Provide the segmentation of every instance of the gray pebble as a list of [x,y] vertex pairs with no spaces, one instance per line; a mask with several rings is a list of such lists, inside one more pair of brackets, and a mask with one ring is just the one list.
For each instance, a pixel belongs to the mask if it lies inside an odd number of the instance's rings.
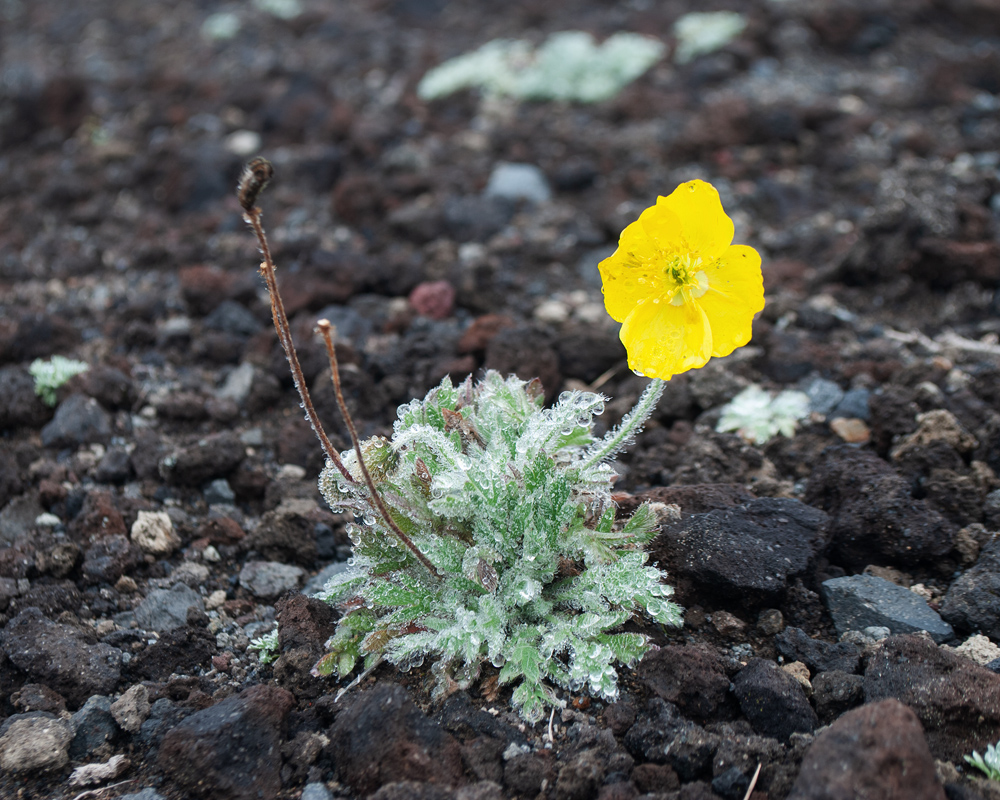
[[878,577],[863,575],[854,575],[825,581],[821,586],[821,594],[839,633],[867,628],[871,626],[884,626],[895,634],[927,631],[938,644],[954,638],[954,630],[918,596],[909,590]]

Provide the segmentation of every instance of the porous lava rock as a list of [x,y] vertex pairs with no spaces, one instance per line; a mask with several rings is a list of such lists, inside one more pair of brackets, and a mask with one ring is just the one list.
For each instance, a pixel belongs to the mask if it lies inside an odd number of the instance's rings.
[[713,717],[720,706],[726,701],[730,687],[730,680],[726,673],[721,656],[707,644],[691,645],[670,645],[648,652],[641,661],[638,668],[638,676],[656,695],[677,706],[685,715],[698,720],[707,720]]
[[405,780],[422,781],[453,787],[463,783],[463,771],[460,745],[457,740],[415,706],[403,688],[396,684],[380,683],[371,689],[359,694],[351,705],[340,713],[329,732],[330,741],[329,750],[341,780],[361,797],[377,791],[385,782]]
[[829,536],[833,557],[846,567],[859,570],[871,563],[887,563],[910,566],[938,559],[950,552],[958,528],[922,500],[912,498],[908,484],[884,461],[870,451],[856,449],[848,445],[836,445],[824,451],[810,478],[804,498],[806,502],[823,509],[830,515]]
[[795,500],[783,498],[759,498],[740,506],[694,515],[663,527],[661,535],[652,543],[653,560],[667,565],[668,573],[687,578],[698,595],[710,600],[738,598],[749,606],[776,599],[782,593],[788,580],[803,573],[825,545],[826,513]]
[[865,673],[864,690],[866,703],[895,698],[913,709],[923,724],[929,746],[935,758],[959,762],[974,750],[982,751],[995,741],[1000,719],[1000,676],[960,655],[938,647],[926,638],[913,635],[899,635],[887,638],[869,660]]
[[891,699],[874,703],[849,711],[818,735],[807,752],[789,800],[840,800],[844,798],[906,798],[910,800],[945,800],[944,790],[936,778],[934,761],[916,714],[903,703]]
[[28,674],[31,680],[46,685],[66,698],[68,705],[73,708],[78,707],[94,694],[108,694],[116,688],[121,672],[122,651],[103,643],[91,644],[72,626],[48,620],[38,608],[32,607],[24,610],[8,623],[0,635],[0,645],[12,663]]
[[960,631],[982,633],[995,641],[1000,640],[1000,539],[994,538],[982,549],[975,565],[960,575],[950,586],[942,604],[940,612],[942,618]]
[[819,721],[799,682],[775,663],[766,659],[754,658],[733,678],[734,691],[743,712],[757,733],[784,741],[793,733],[810,733],[818,727]]
[[294,704],[292,694],[278,687],[258,685],[189,716],[165,733],[156,763],[167,776],[195,797],[226,797],[235,800],[269,800],[276,797],[281,788],[281,746],[288,714]]

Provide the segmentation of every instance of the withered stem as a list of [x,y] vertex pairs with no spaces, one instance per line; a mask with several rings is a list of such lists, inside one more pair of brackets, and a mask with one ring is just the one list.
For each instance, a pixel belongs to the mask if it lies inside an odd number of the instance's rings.
[[296,390],[300,396],[306,417],[317,436],[326,456],[350,483],[356,483],[343,463],[328,437],[314,408],[299,362],[290,331],[288,320],[277,285],[275,268],[261,221],[261,208],[253,207],[245,210],[244,219],[252,228],[258,240],[263,258],[260,268],[260,273],[264,279],[270,298],[273,322],[281,345],[290,367]]
[[333,385],[337,403],[352,441],[359,467],[374,505],[385,523],[396,536],[435,577],[440,579],[441,575],[430,561],[417,547],[407,534],[402,531],[392,518],[376,487],[365,462],[355,424],[347,406],[343,395],[339,367],[332,335],[332,327],[329,320],[322,319],[316,324],[325,344],[330,364]]

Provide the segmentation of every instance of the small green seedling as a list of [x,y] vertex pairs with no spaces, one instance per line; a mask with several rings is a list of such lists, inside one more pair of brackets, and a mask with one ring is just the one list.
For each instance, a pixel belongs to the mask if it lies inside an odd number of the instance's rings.
[[980,755],[978,751],[973,751],[972,756],[964,755],[965,761],[983,772],[990,780],[1000,782],[1000,749],[1000,741],[996,744],[988,745],[985,755]]
[[88,365],[84,362],[66,358],[55,354],[50,360],[35,359],[28,368],[35,382],[34,388],[36,393],[48,406],[55,406],[57,402],[57,390],[76,375],[88,370]]
[[750,385],[723,407],[722,414],[716,427],[717,432],[737,431],[748,442],[762,444],[779,434],[789,437],[794,435],[798,422],[809,414],[809,397],[802,392],[786,390],[773,397],[766,391],[755,385]]
[[[530,723],[563,704],[554,687],[614,699],[618,693],[616,664],[633,664],[652,646],[647,635],[624,627],[643,618],[665,625],[681,625],[681,613],[659,568],[648,564],[646,546],[659,529],[656,509],[644,504],[627,520],[618,519],[611,495],[613,468],[609,462],[639,431],[663,393],[664,381],[653,381],[621,425],[599,440],[593,433],[593,417],[603,411],[604,397],[588,392],[566,392],[552,408],[544,408],[539,384],[489,372],[479,381],[454,386],[447,378],[424,398],[401,406],[391,441],[380,436],[361,442],[343,398],[332,326],[324,319],[317,324],[329,356],[334,392],[354,448],[342,454],[335,450],[315,414],[292,341],[256,199],[272,175],[270,163],[258,158],[249,163],[240,184],[239,199],[264,255],[260,270],[269,291],[275,325],[308,417],[328,458],[319,487],[332,508],[355,514],[349,533],[354,547],[348,570],[330,581],[320,595],[342,612],[327,654],[314,666],[314,674],[348,677],[362,661],[366,672],[385,660],[405,670],[430,658],[438,696],[473,684],[489,661],[500,685],[516,684],[510,701]],[[254,642],[264,661],[277,652],[276,634]]]
[[538,49],[525,40],[492,40],[477,50],[449,60],[430,70],[417,86],[418,95],[425,100],[438,99],[465,89],[481,89],[486,95],[510,97],[523,100],[557,100],[571,102],[593,103],[611,99],[626,86],[644,73],[664,55],[666,47],[657,39],[632,33],[616,33],[598,46],[590,34],[582,31],[565,31],[552,34]]
[[279,637],[277,629],[276,629],[250,641],[248,647],[257,652],[259,662],[263,665],[267,665],[276,661],[279,656]]

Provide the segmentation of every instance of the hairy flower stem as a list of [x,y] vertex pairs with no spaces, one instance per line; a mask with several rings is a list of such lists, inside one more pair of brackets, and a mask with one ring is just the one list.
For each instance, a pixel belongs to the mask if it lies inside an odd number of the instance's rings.
[[320,319],[316,325],[324,341],[328,355],[336,401],[349,432],[361,472],[373,503],[388,527],[434,577],[440,580],[442,576],[430,561],[416,546],[413,542],[399,527],[392,518],[379,494],[365,462],[355,424],[347,406],[343,395],[338,362],[332,335],[332,326],[328,319]]
[[586,469],[612,456],[632,441],[642,428],[656,406],[665,389],[666,381],[655,377],[647,387],[632,410],[624,417],[620,425],[605,436],[599,443],[589,450],[580,468]]
[[263,185],[248,193],[246,185],[255,179],[249,165],[240,183],[240,200],[244,207],[244,220],[249,224],[256,235],[263,258],[259,270],[265,282],[270,297],[272,317],[279,340],[290,367],[295,387],[300,396],[306,417],[319,440],[326,456],[349,482],[355,482],[341,460],[325,431],[315,410],[304,378],[291,335],[288,320],[277,285],[275,268],[261,220],[262,210],[243,201],[255,199]]

